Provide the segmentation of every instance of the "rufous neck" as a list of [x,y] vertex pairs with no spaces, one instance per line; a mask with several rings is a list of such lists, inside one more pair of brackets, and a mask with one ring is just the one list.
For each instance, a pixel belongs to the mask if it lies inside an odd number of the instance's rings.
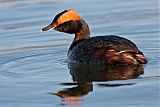
[[84,20],[80,21],[82,22],[82,27],[80,31],[75,34],[75,38],[74,38],[73,42],[76,41],[85,39],[89,39],[90,37],[90,30],[88,25]]
[[82,27],[80,31],[76,33],[73,41],[69,49],[70,50],[76,45],[82,41],[90,38],[90,32],[88,24],[83,20],[82,21]]

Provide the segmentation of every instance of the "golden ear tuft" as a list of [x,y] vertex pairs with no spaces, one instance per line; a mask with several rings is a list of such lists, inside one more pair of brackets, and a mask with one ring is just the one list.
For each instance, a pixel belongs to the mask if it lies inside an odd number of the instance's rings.
[[68,10],[64,13],[58,18],[57,23],[58,25],[71,20],[79,20],[82,18],[72,9],[70,9]]

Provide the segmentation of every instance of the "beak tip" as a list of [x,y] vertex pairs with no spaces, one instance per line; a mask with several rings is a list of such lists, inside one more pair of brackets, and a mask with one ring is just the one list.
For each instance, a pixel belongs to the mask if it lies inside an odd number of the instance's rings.
[[41,28],[42,33],[44,31],[50,30],[46,27],[45,26],[42,30]]
[[48,26],[47,26],[41,29],[41,31],[45,31],[53,29],[54,28],[50,25]]
[[58,25],[54,22],[52,22],[52,23],[45,27],[40,30],[42,31],[55,30],[55,27]]

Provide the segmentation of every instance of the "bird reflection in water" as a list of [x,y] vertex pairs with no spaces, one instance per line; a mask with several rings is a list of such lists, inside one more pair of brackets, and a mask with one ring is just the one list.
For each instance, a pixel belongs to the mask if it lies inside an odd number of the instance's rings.
[[105,81],[122,80],[131,79],[139,77],[144,72],[143,69],[144,68],[143,65],[136,65],[120,66],[109,65],[93,64],[71,64],[68,66],[70,70],[70,74],[72,75],[73,79],[73,81],[82,82],[89,82],[98,81],[96,82]]
[[[80,106],[80,102],[81,102],[83,96],[88,94],[88,93],[93,91],[93,86],[92,82],[102,82],[106,81],[123,80],[138,78],[142,73],[143,75],[144,69],[143,71],[144,66],[142,65],[136,65],[118,66],[109,65],[93,64],[69,64],[68,67],[70,70],[70,74],[72,75],[73,81],[78,82],[76,83],[63,83],[60,85],[67,85],[65,86],[74,85],[75,87],[63,89],[63,90],[56,93],[51,93],[62,98],[63,98],[63,104],[61,105],[64,105],[76,107]],[[97,86],[104,87],[113,87],[124,86],[133,85],[136,83],[124,83],[126,84],[121,83],[123,84],[97,84]]]
[[93,84],[91,83],[85,82],[83,83],[80,82],[72,84],[68,83],[63,83],[60,85],[68,85],[66,86],[71,85],[77,85],[74,87],[70,88],[66,88],[63,90],[56,93],[51,93],[58,96],[64,99],[61,101],[63,101],[61,105],[64,105],[76,107],[80,106],[80,102],[83,100],[81,98],[85,95],[86,95],[93,90]]

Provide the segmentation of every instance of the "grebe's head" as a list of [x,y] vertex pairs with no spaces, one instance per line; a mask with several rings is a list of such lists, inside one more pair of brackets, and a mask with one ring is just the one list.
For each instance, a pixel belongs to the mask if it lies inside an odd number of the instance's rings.
[[58,14],[57,14],[53,20],[53,22],[49,25],[43,28],[42,31],[52,30],[56,30],[62,32],[73,34],[77,33],[78,32],[82,29],[83,23],[82,19],[81,18],[74,10],[70,9],[69,10],[65,10]]

